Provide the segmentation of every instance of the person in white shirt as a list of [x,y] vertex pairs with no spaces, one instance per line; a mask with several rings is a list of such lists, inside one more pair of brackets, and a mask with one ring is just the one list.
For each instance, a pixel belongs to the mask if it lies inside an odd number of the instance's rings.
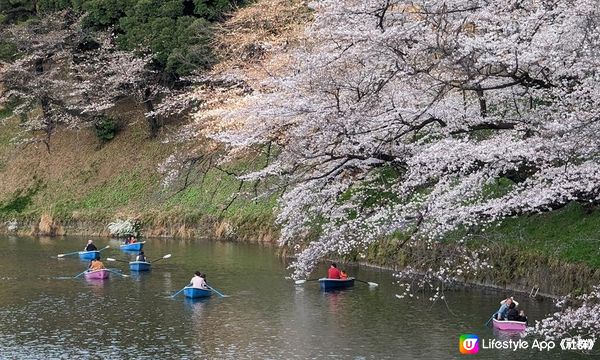
[[143,251],[141,251],[136,257],[136,261],[148,262],[147,261],[145,255]]
[[195,271],[195,275],[191,280],[191,285],[194,289],[195,288],[207,290],[208,286],[205,280],[206,276],[206,275],[199,272],[199,271]]

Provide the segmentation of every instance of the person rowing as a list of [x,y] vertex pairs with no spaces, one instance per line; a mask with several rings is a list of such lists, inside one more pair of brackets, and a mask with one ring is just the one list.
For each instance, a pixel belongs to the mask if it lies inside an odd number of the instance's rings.
[[140,251],[138,255],[136,257],[136,261],[147,262],[147,260],[143,251]]
[[103,269],[105,269],[105,268],[104,264],[100,261],[100,256],[98,253],[98,256],[90,262],[89,267],[89,271],[95,271]]
[[337,265],[336,263],[332,263],[330,266],[330,268],[328,270],[328,278],[331,279],[340,279],[341,277],[341,275],[339,269],[337,269]]
[[196,271],[193,278],[191,279],[190,284],[191,282],[191,287],[199,289],[208,290],[209,288],[206,282],[206,275],[197,271]]
[[97,251],[97,247],[94,244],[92,240],[88,240],[86,247],[85,246],[84,251]]
[[505,300],[501,301],[501,305],[500,307],[494,315],[494,317],[498,320],[506,320],[510,309],[511,304],[515,303],[515,306],[518,306],[518,302],[514,301],[513,297],[507,297]]

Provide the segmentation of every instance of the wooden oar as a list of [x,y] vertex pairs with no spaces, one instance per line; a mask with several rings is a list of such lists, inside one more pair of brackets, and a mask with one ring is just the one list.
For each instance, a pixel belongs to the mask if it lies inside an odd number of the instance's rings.
[[57,257],[60,258],[65,257],[63,256],[68,256],[76,254],[80,253],[78,252],[80,251],[75,251],[77,252],[73,252],[64,254],[58,254]]
[[[63,256],[68,256],[76,254],[79,254],[81,252],[86,252],[86,250],[82,250],[84,251],[79,251],[63,254],[58,254],[57,257],[60,258],[65,257]],[[99,252],[104,250],[108,248],[110,248],[109,244],[108,246],[105,247],[99,250],[91,250],[94,251],[99,251]]]
[[183,291],[184,291],[185,288],[191,285],[191,283],[187,285],[183,288],[175,293],[176,294],[171,295],[171,298],[173,298]]
[[320,279],[303,279],[301,280],[296,280],[295,283],[297,285],[304,284],[305,282],[312,281],[317,281]]
[[374,282],[369,282],[357,279],[354,280],[356,281],[367,284],[371,287],[375,287],[379,286],[379,284]]
[[171,256],[171,254],[168,254],[164,256],[155,260],[150,261],[150,263],[153,263],[161,260],[170,258]]
[[88,269],[87,269],[82,272],[74,276],[73,278],[77,278],[82,275],[88,271]]
[[126,278],[130,276],[128,275],[122,274],[119,272],[109,269],[104,269],[110,272],[121,276]]
[[207,286],[207,287],[215,292],[220,296],[224,298],[225,297],[229,297],[228,295],[224,295],[216,289],[208,285]]
[[486,328],[490,322],[491,320],[492,322],[492,320],[496,314],[496,312],[493,314],[492,315],[484,325]]
[[105,259],[108,261],[115,262],[115,261],[118,262],[129,263],[129,261],[122,260],[118,259],[110,258]]

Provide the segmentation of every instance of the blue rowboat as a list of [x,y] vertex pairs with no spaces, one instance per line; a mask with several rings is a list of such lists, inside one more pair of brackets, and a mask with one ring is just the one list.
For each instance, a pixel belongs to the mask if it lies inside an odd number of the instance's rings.
[[95,259],[100,256],[100,251],[96,250],[92,251],[80,251],[79,254],[79,258],[82,260],[91,260]]
[[190,287],[185,287],[184,289],[184,293],[185,297],[190,298],[198,298],[209,297],[213,294],[211,290],[207,290]]
[[149,271],[151,267],[151,263],[150,262],[140,261],[133,261],[128,263],[131,271]]
[[120,245],[120,249],[126,251],[139,251],[142,249],[145,242],[145,241],[141,242],[138,242],[127,244]]
[[354,286],[354,284],[355,278],[351,277],[350,278],[342,280],[343,279],[335,279],[323,278],[319,279],[320,287],[322,290],[326,290],[339,289],[346,288]]

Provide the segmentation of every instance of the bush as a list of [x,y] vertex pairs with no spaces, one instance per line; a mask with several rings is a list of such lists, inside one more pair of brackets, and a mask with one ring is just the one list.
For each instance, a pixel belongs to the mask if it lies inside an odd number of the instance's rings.
[[105,116],[99,116],[95,124],[95,133],[99,140],[103,142],[107,142],[113,139],[117,133],[119,129],[118,122],[112,118]]
[[108,224],[109,233],[114,237],[119,238],[124,238],[129,236],[133,236],[138,237],[141,235],[141,223],[137,220],[133,220],[129,219],[125,220],[117,219],[117,220]]
[[14,44],[4,41],[0,41],[0,61],[12,61],[17,57],[18,53],[16,46]]

